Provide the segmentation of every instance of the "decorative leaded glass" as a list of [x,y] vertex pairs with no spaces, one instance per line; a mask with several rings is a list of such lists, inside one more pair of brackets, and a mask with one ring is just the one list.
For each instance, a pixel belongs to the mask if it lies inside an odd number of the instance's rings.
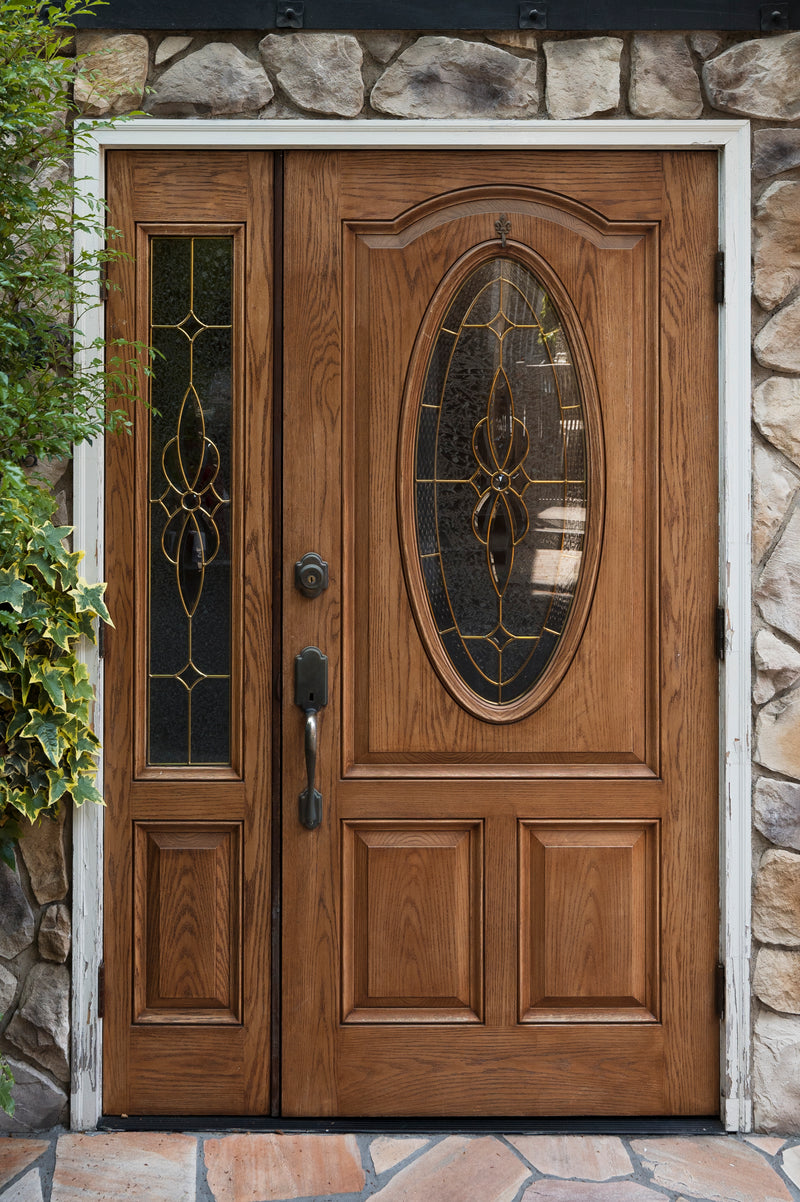
[[148,763],[156,765],[226,765],[230,763],[231,605],[230,493],[232,458],[232,298],[233,240],[229,237],[153,237],[152,241],[150,339],[155,352],[150,413],[149,650]]
[[499,256],[484,262],[465,279],[434,333],[416,424],[414,484],[417,544],[427,596],[439,637],[456,672],[476,696],[497,706],[510,705],[531,691],[554,655],[569,617],[582,565],[588,497],[584,407],[572,351],[552,299],[530,269],[511,257]]

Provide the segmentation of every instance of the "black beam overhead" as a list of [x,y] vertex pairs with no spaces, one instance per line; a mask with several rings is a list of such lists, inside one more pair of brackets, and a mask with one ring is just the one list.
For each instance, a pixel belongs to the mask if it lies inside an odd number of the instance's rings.
[[531,0],[527,3],[492,0],[239,0],[235,3],[206,0],[113,0],[87,16],[73,18],[79,28],[171,30],[270,30],[274,29],[353,30],[467,31],[529,29],[560,31],[640,31],[705,29],[723,31],[776,32],[800,28],[800,0],[763,3],[759,0],[665,0],[651,4],[635,0]]

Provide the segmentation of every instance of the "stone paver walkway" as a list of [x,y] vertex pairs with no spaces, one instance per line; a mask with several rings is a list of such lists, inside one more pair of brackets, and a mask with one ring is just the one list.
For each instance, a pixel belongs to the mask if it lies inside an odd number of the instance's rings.
[[800,1202],[800,1137],[750,1136],[679,1136],[623,1138],[609,1135],[418,1135],[235,1133],[176,1134],[145,1132],[78,1134],[58,1131],[40,1137],[0,1137],[0,1202],[283,1202],[300,1198],[312,1202],[558,1202]]

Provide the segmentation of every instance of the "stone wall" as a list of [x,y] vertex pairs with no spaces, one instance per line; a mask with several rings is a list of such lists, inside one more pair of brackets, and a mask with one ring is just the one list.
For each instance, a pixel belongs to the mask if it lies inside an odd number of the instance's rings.
[[[12,1120],[0,1110],[0,1131],[51,1126],[68,1118],[69,1066],[69,1013],[71,925],[69,889],[70,812],[64,807],[57,821],[46,820],[26,834],[18,849],[16,874],[0,862],[0,1050],[11,1065],[16,1084],[15,1092],[16,1112]],[[36,472],[47,479],[59,505],[53,519],[59,524],[68,524],[72,493],[71,464],[63,459],[35,465]]]
[[[508,32],[430,36],[406,32],[284,33],[79,34],[78,52],[87,55],[75,94],[87,116],[143,110],[151,115],[282,119],[307,117],[580,119],[601,117],[698,119],[727,115],[747,116],[753,124],[754,241],[754,598],[755,844],[754,1069],[756,1126],[765,1130],[800,1130],[800,507],[800,32],[765,38],[709,32],[585,36]],[[25,850],[21,883],[0,877],[0,929],[11,928],[0,951],[0,996],[8,1012],[2,1046],[19,1056],[22,1069],[55,1099],[63,1098],[66,1047],[62,1019],[67,978],[49,931],[69,932],[60,884],[40,894]]]

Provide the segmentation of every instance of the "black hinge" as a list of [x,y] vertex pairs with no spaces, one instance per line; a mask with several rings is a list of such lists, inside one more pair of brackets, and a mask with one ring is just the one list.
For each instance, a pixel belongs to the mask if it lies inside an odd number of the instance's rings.
[[102,660],[105,654],[105,625],[102,619],[98,619],[97,645],[98,649],[98,657]]
[[724,1019],[725,1013],[726,977],[725,965],[720,962],[715,966],[715,1009],[720,1019]]
[[725,253],[721,251],[715,254],[714,281],[714,286],[715,300],[717,304],[723,304],[725,300]]
[[98,287],[100,300],[104,302],[107,300],[108,292],[108,262],[101,262],[99,266],[98,281]]
[[98,967],[97,988],[97,1013],[99,1018],[103,1018],[105,1011],[105,974],[104,961],[101,961]]
[[724,606],[717,606],[715,613],[715,652],[716,656],[720,661],[724,661],[726,649],[726,612]]

